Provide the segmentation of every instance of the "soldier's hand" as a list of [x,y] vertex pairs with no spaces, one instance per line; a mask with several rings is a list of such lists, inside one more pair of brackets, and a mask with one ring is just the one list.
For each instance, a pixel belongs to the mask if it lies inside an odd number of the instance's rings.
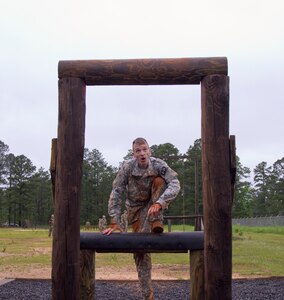
[[151,206],[148,211],[148,216],[153,215],[153,216],[157,216],[162,208],[162,207],[159,203],[155,203],[152,205]]
[[119,225],[115,223],[111,223],[109,228],[106,229],[101,232],[105,235],[109,235],[113,232],[117,230],[121,231],[120,232],[122,231]]

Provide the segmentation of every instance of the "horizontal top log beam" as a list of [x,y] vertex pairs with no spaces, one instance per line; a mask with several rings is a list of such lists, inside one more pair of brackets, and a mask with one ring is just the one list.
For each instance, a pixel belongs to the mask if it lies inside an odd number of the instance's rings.
[[188,250],[202,250],[204,246],[204,233],[202,231],[194,232],[178,232],[158,234],[150,233],[114,233],[108,236],[101,233],[93,232],[80,232],[80,246],[81,250],[85,249],[94,250],[97,252],[111,252],[109,253],[118,252],[128,253],[141,252],[188,252]]
[[105,60],[85,60],[63,61],[59,61],[58,68],[58,76],[60,79],[66,77],[75,77],[83,79],[87,85],[172,85],[199,84],[203,77],[212,74],[217,74],[228,75],[227,57],[210,57],[208,58],[190,58],[156,59],[147,59]]

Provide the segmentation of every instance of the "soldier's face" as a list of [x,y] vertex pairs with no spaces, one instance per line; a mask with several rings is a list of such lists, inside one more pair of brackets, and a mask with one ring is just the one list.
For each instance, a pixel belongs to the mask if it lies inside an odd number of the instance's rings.
[[133,156],[137,159],[139,167],[142,168],[147,168],[149,164],[149,158],[151,155],[151,151],[148,145],[149,144],[134,144],[133,147]]

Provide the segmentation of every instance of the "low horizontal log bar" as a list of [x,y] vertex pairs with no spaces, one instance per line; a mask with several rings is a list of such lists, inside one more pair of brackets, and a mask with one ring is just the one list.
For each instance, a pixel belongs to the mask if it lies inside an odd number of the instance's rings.
[[203,77],[212,74],[219,74],[228,75],[227,57],[210,57],[206,58],[187,58],[147,59],[105,60],[85,60],[63,61],[59,61],[58,68],[58,78],[71,77],[75,77],[83,79],[87,85],[172,85],[199,84]]
[[108,236],[101,233],[93,232],[80,232],[80,250],[86,249],[93,250],[97,252],[120,252],[124,253],[145,252],[187,252],[190,250],[202,250],[204,247],[204,233],[200,231],[201,232],[179,232],[158,234],[150,233],[114,233]]

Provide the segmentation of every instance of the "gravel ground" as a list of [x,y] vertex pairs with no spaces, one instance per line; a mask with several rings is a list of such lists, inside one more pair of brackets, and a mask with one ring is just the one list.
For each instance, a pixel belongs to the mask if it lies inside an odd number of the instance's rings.
[[[233,287],[233,300],[261,300],[265,299],[270,300],[284,300],[284,277],[273,277],[275,278],[257,279],[237,279],[233,280],[232,289]],[[50,280],[14,280],[0,286],[0,300],[19,300],[44,300],[51,299],[51,284]],[[140,294],[139,285],[137,281],[112,281],[98,280],[96,283],[96,299],[111,300],[136,300],[141,299]],[[185,300],[190,299],[189,294],[189,287],[190,281],[183,280],[181,281],[176,280],[174,281],[153,281],[156,300]]]

